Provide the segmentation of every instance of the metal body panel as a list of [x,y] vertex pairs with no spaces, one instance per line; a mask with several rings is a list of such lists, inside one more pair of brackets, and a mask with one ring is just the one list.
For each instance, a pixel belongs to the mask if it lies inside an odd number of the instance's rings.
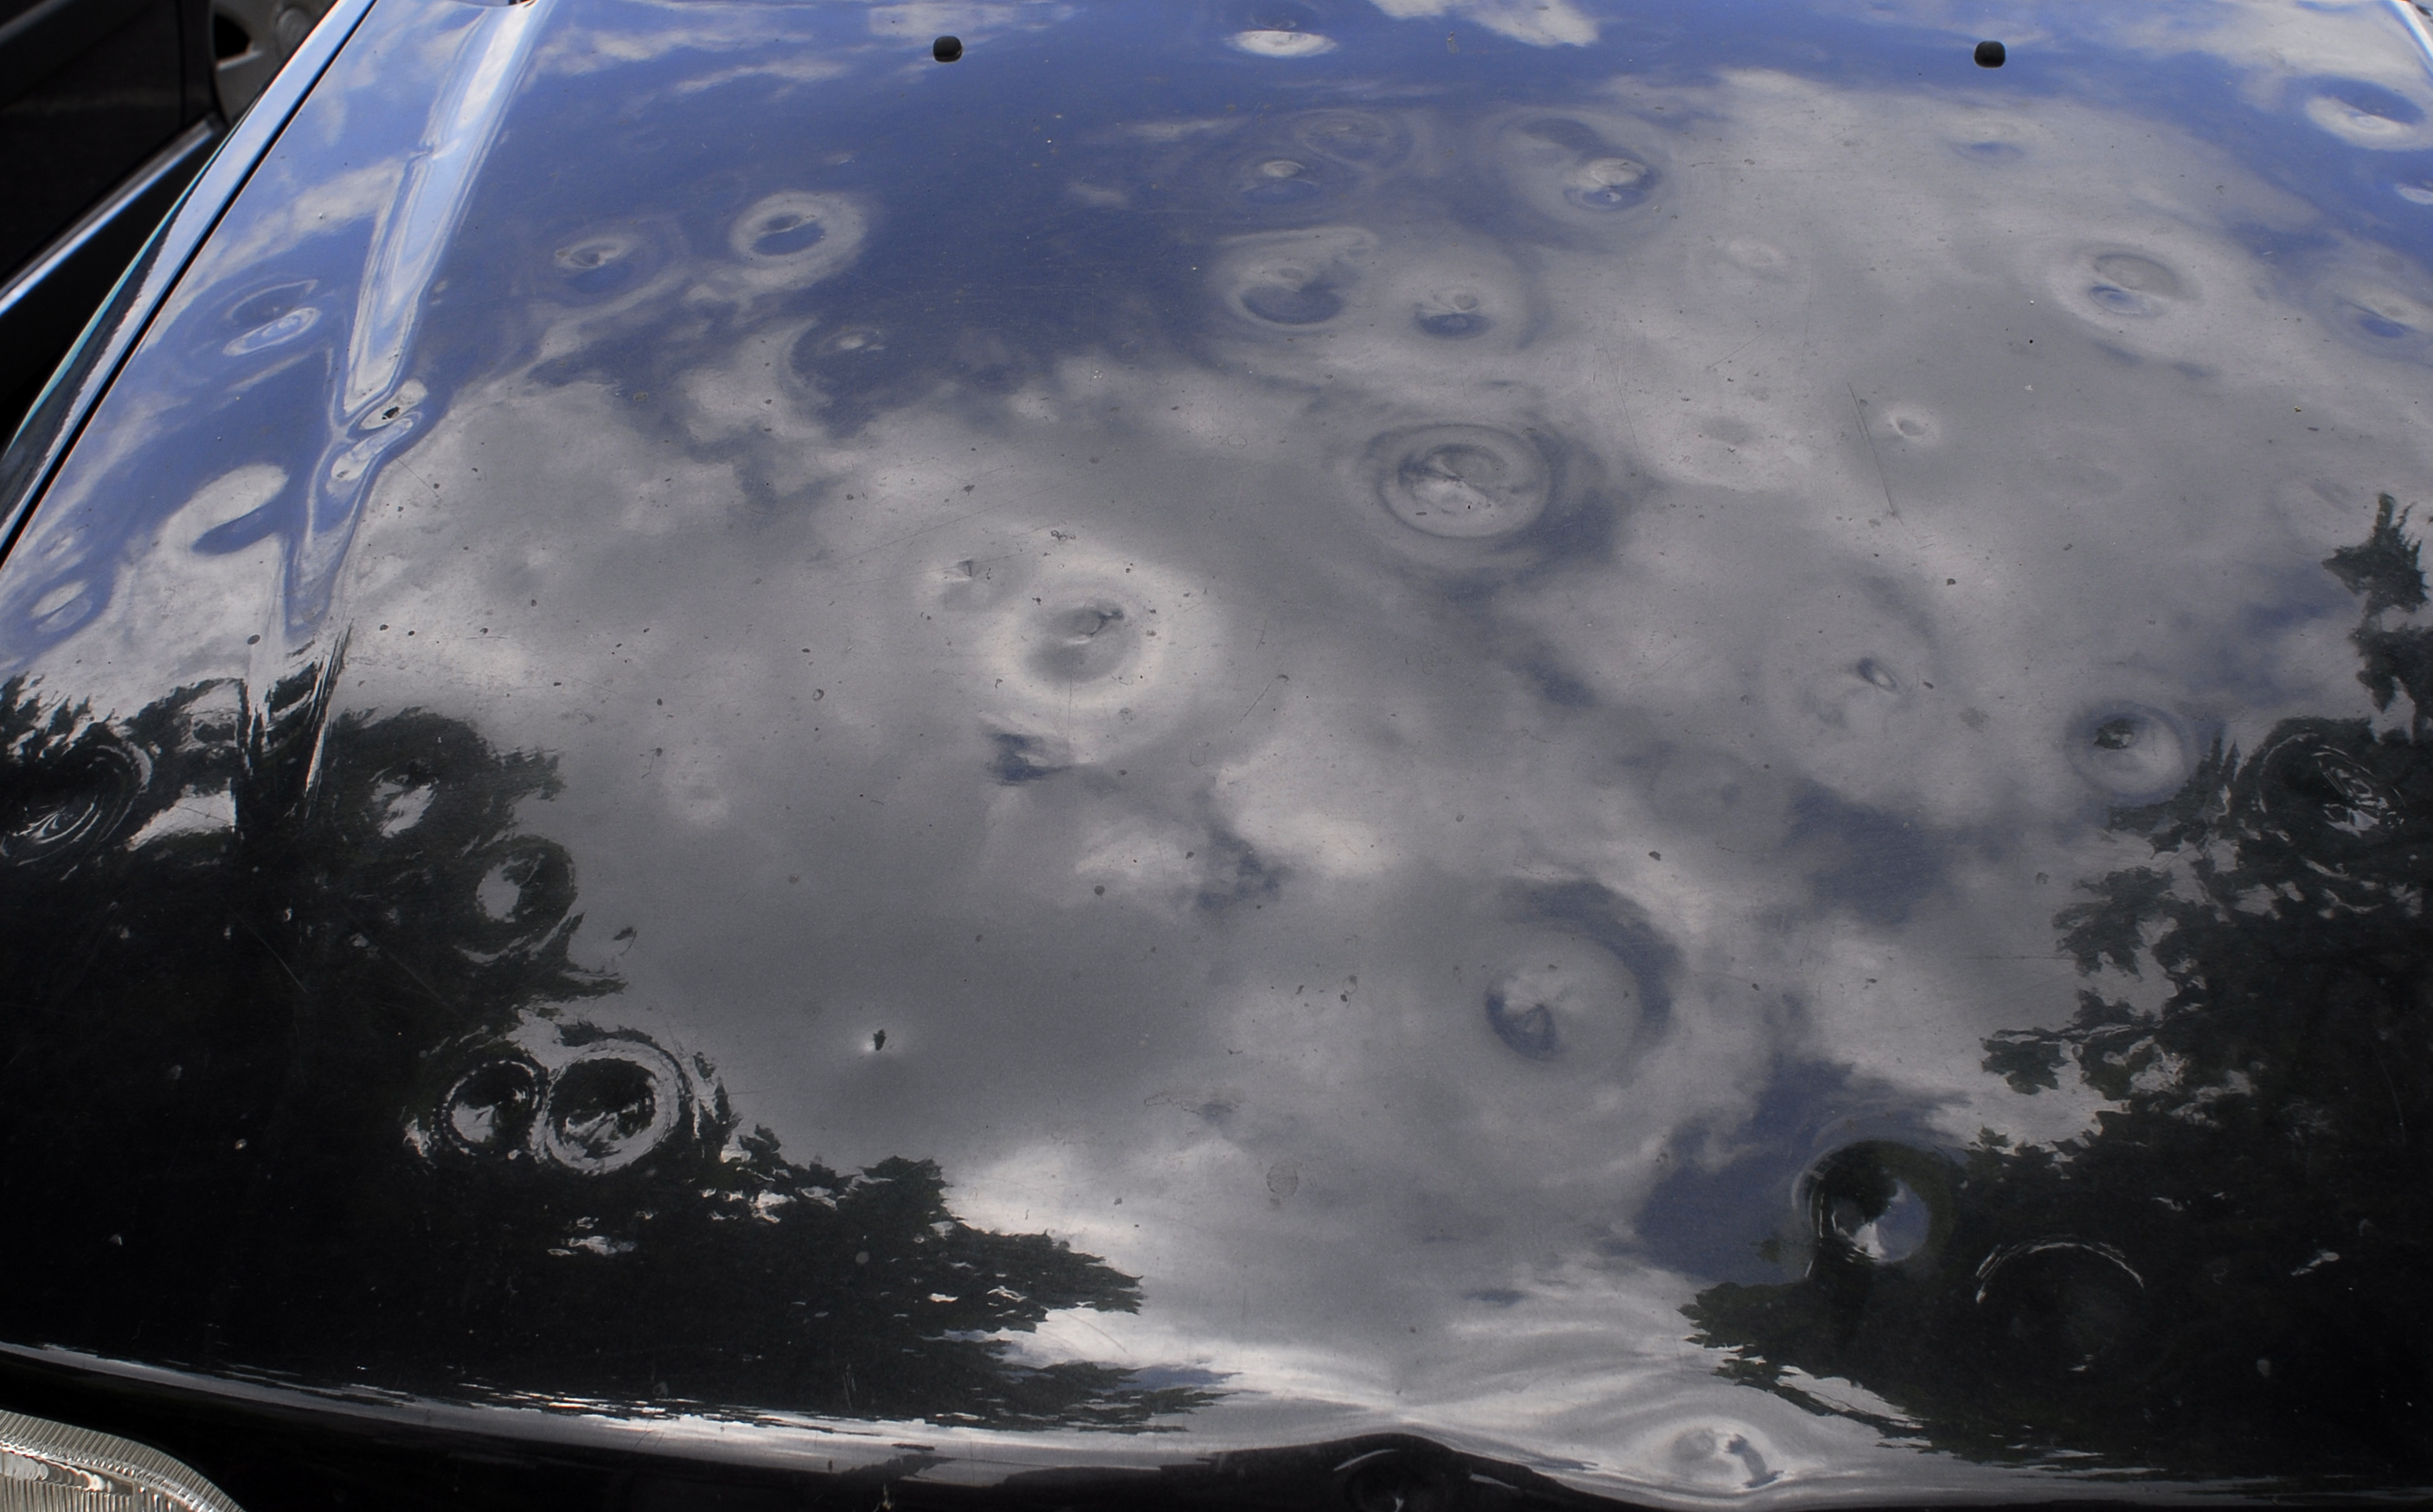
[[572,1432],[980,1485],[1025,1466],[1154,1467],[1220,1451],[1411,1433],[1589,1490],[1671,1504],[2411,1489],[2428,1470],[2426,852],[2433,637],[2407,503],[2424,495],[2433,328],[2433,105],[2419,18],[2398,7],[2169,4],[2120,14],[1890,7],[807,5],[533,0],[347,10],[236,164],[213,167],[84,374],[9,467],[49,481],[0,573],[9,764],[0,816],[0,1198],[44,1227],[0,1256],[0,1340],[260,1391],[357,1394],[352,1411],[574,1413]]

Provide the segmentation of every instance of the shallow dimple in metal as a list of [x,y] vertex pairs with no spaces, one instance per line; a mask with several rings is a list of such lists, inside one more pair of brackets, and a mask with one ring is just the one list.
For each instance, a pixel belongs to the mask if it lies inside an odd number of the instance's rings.
[[2411,1145],[2433,1123],[2424,1006],[2425,593],[2415,546],[2432,334],[2433,89],[2387,7],[2023,12],[1996,72],[1929,9],[1410,6],[842,8],[551,0],[374,9],[184,274],[0,573],[8,770],[0,788],[0,975],[28,985],[0,1061],[0,1121],[7,1201],[57,1222],[0,1262],[0,1338],[211,1377],[407,1393],[439,1411],[555,1404],[764,1457],[923,1443],[943,1479],[1409,1431],[1601,1490],[1666,1502],[2418,1485],[2425,1226]]

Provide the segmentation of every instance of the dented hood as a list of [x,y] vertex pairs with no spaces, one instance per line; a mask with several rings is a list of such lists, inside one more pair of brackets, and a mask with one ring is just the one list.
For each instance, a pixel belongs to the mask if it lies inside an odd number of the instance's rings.
[[132,348],[55,449],[0,576],[0,1339],[11,1356],[309,1406],[971,1485],[1045,1467],[1164,1467],[1229,1451],[1406,1434],[1592,1492],[1671,1505],[2418,1487],[2433,1469],[2425,1141],[2432,1136],[2433,646],[2410,508],[2433,481],[2433,103],[2421,18],[2405,6],[1032,1],[1002,4],[388,0],[339,12],[353,33],[179,223],[197,249],[117,327]]

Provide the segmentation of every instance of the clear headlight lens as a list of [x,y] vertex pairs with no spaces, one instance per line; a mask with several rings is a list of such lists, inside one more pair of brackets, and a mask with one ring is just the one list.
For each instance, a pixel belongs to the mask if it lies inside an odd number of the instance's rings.
[[238,1505],[201,1475],[172,1457],[127,1439],[0,1410],[0,1512],[242,1512]]

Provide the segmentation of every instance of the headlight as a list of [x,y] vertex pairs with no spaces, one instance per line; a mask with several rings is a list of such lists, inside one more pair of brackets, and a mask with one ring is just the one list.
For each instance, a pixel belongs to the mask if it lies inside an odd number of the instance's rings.
[[0,1410],[0,1512],[59,1512],[67,1508],[104,1512],[239,1512],[237,1504],[195,1470],[162,1453],[118,1437]]

